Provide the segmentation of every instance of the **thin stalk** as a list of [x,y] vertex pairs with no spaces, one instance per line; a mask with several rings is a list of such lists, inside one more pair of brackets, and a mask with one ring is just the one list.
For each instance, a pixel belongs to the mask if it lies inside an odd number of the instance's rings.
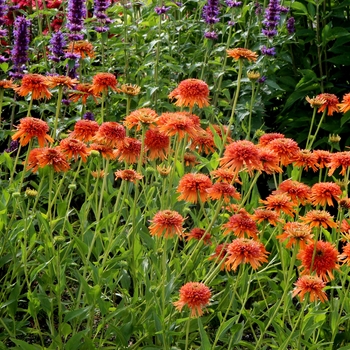
[[315,140],[321,126],[326,114],[327,110],[327,108],[324,110],[319,123],[315,132],[315,133],[310,140],[308,147],[308,149],[312,149],[311,148]]
[[59,114],[60,116],[61,105],[63,93],[63,86],[59,85],[61,86],[58,86],[58,94],[57,101],[55,118],[54,123],[54,128],[51,136],[55,139],[56,139],[56,133],[58,124]]
[[310,150],[309,144],[311,141],[312,134],[311,134],[317,110],[318,109],[314,107],[312,118],[310,125],[309,131],[306,143],[306,147],[305,148],[306,150]]

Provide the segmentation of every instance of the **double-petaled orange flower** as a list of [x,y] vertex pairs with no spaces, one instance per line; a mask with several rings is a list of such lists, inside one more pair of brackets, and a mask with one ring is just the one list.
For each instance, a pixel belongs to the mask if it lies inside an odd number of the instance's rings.
[[340,104],[338,104],[339,111],[343,113],[345,113],[350,110],[350,93],[348,93],[344,95],[342,100]]
[[15,87],[14,90],[21,96],[27,96],[30,92],[33,100],[37,100],[35,99],[40,99],[45,98],[50,99],[52,95],[48,88],[49,84],[48,78],[44,76],[39,74],[25,74],[22,79],[20,87]]
[[259,148],[259,158],[262,165],[262,171],[263,171],[268,174],[280,173],[284,172],[283,171],[279,165],[280,163],[280,159],[279,157],[273,150],[265,148]]
[[124,170],[119,170],[114,173],[115,175],[115,180],[117,180],[119,178],[125,181],[127,181],[135,183],[143,178],[143,175],[140,174],[134,170],[130,169],[126,169]]
[[211,237],[210,233],[206,233],[206,230],[201,228],[194,228],[187,234],[185,234],[186,238],[186,241],[189,241],[193,239],[200,241],[201,239],[205,245],[211,245]]
[[350,154],[349,150],[344,152],[339,152],[335,153],[330,157],[330,161],[327,165],[328,168],[329,166],[328,176],[332,176],[334,172],[337,168],[341,167],[341,169],[340,174],[344,176],[345,176],[346,172],[350,165]]
[[294,245],[296,250],[296,245],[303,249],[307,246],[305,245],[313,243],[313,235],[311,229],[308,225],[302,223],[296,222],[289,222],[284,225],[283,229],[283,233],[275,237],[282,242],[288,240],[285,248],[290,248]]
[[66,156],[68,160],[73,159],[77,160],[79,156],[83,160],[81,161],[86,162],[87,161],[87,157],[89,154],[88,148],[87,147],[83,142],[76,139],[71,138],[62,139],[59,146],[61,150]]
[[282,212],[289,216],[293,217],[295,212],[294,206],[296,205],[292,200],[290,196],[284,193],[279,193],[281,194],[273,194],[267,197],[266,200],[260,200],[261,203],[265,204],[266,208],[275,210],[279,215]]
[[303,183],[293,180],[288,179],[284,181],[279,185],[278,190],[274,193],[285,193],[289,195],[293,201],[297,204],[300,202],[302,205],[306,205],[309,201],[309,198],[311,194],[311,190],[309,186]]
[[316,276],[305,275],[299,278],[295,284],[296,288],[293,290],[292,297],[299,296],[301,302],[304,300],[306,294],[309,295],[309,301],[312,302],[319,300],[322,302],[324,302],[328,300],[327,296],[324,290],[326,284],[323,280]]
[[138,140],[133,138],[127,137],[125,137],[122,143],[120,143],[118,147],[115,151],[115,157],[120,161],[124,161],[128,164],[132,164],[137,163],[141,155],[141,142]]
[[207,189],[209,189],[212,185],[211,181],[207,175],[196,173],[188,173],[183,176],[179,182],[177,192],[180,193],[178,200],[184,200],[193,203],[197,203],[199,197],[202,202],[206,201],[208,197]]
[[339,112],[339,106],[338,108],[339,102],[339,101],[336,95],[327,93],[324,93],[317,95],[318,100],[319,99],[325,100],[325,103],[320,106],[318,110],[318,112],[322,112],[327,109],[327,114],[328,116],[332,116],[334,113],[335,112]]
[[280,164],[285,166],[292,163],[293,161],[293,157],[297,155],[299,151],[299,147],[297,143],[293,140],[289,138],[278,138],[271,140],[268,145],[265,146],[271,149],[279,156],[280,160]]
[[235,60],[244,59],[255,62],[256,61],[258,57],[257,53],[245,48],[236,48],[234,49],[230,49],[226,50],[228,56],[234,58]]
[[116,122],[106,122],[102,123],[97,132],[93,138],[93,141],[111,147],[117,147],[122,144],[123,141],[126,135],[126,132],[124,127],[120,124]]
[[230,184],[223,182],[217,182],[207,189],[207,192],[210,199],[214,200],[218,200],[223,199],[224,202],[227,203],[231,200],[231,198],[238,200],[242,197],[241,196],[239,192],[237,192],[236,188]]
[[96,103],[98,102],[97,98],[100,97],[100,93],[95,93],[92,89],[92,84],[86,83],[80,83],[75,86],[75,90],[69,94],[69,99],[73,102],[77,102],[81,99],[81,104],[86,104],[87,102],[88,97],[92,97]]
[[74,131],[70,134],[70,138],[71,137],[84,142],[88,142],[91,141],[96,134],[99,129],[99,126],[97,122],[89,120],[78,120],[74,126]]
[[324,206],[327,204],[330,206],[334,206],[333,200],[337,201],[337,203],[340,199],[340,196],[342,193],[340,186],[334,183],[330,182],[320,182],[322,183],[317,183],[312,186],[311,190],[311,194],[310,198],[313,205],[315,206],[319,205]]
[[91,87],[91,91],[96,95],[98,95],[101,93],[106,93],[108,92],[108,88],[110,88],[115,91],[117,90],[117,80],[115,76],[111,73],[97,73],[93,78],[93,82]]
[[159,118],[157,114],[153,109],[147,108],[142,108],[132,112],[127,116],[126,116],[124,121],[123,123],[126,128],[131,129],[135,126],[137,131],[141,130],[142,125],[146,125],[155,124],[158,119]]
[[256,240],[258,232],[257,225],[256,223],[244,209],[242,209],[236,214],[232,215],[227,223],[222,226],[224,230],[223,234],[226,235],[232,233],[237,237],[242,238],[246,235]]
[[165,238],[171,238],[176,235],[182,238],[183,231],[182,227],[185,219],[181,216],[178,212],[169,210],[164,210],[157,212],[151,221],[150,219],[151,225],[149,226],[149,230],[151,235],[160,237],[164,235]]
[[70,89],[72,89],[77,83],[78,85],[78,81],[77,79],[73,79],[67,76],[49,76],[47,77],[48,85],[50,88],[54,88],[58,86],[64,86]]
[[94,143],[89,146],[90,150],[99,152],[102,157],[109,160],[111,159],[115,159],[115,156],[113,148],[109,146]]
[[270,225],[277,226],[278,222],[282,222],[280,221],[278,213],[272,210],[264,209],[255,209],[254,214],[250,216],[253,220],[257,221],[258,224],[263,223],[267,223],[267,221]]
[[88,57],[92,58],[95,56],[94,49],[93,45],[90,42],[82,40],[77,40],[79,41],[70,42],[70,43],[67,50],[68,52],[72,52],[76,54],[78,54],[83,58]]
[[208,155],[215,152],[215,148],[216,148],[212,134],[207,132],[203,130],[202,130],[200,131],[199,131],[197,136],[192,137],[191,142],[190,148],[191,150],[195,150],[199,153],[203,152]]
[[271,141],[276,139],[285,138],[285,135],[284,135],[280,133],[267,133],[263,135],[259,138],[259,145],[263,147],[266,146],[268,146]]
[[51,166],[54,170],[56,172],[61,172],[59,171],[65,172],[69,170],[70,166],[66,159],[65,155],[64,154],[61,150],[59,146],[52,148],[41,148],[37,155],[36,156],[37,160],[37,164],[39,168],[42,168],[46,166]]
[[317,164],[318,157],[314,153],[309,150],[300,150],[293,156],[292,157],[292,162],[293,162],[295,166],[300,167],[307,171],[311,168],[315,173],[318,169]]
[[321,226],[325,228],[329,227],[332,228],[336,228],[337,224],[333,221],[333,218],[328,212],[320,210],[311,210],[306,213],[304,217],[300,217],[300,220],[311,226],[309,227],[321,227]]
[[209,260],[212,260],[216,261],[221,264],[220,270],[221,269],[222,271],[225,267],[225,263],[227,259],[226,254],[227,256],[227,248],[229,245],[229,243],[221,243],[223,244],[219,244],[215,249],[215,251],[209,258]]
[[169,152],[170,140],[169,136],[162,133],[155,127],[151,127],[150,129],[146,131],[145,136],[145,146],[148,153],[148,158],[151,160],[159,159],[164,160],[167,156]]

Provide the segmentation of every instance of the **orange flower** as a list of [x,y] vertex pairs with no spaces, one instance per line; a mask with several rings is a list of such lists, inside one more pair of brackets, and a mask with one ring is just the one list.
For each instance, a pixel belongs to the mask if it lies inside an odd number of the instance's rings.
[[344,152],[338,152],[334,154],[331,155],[330,163],[326,165],[331,169],[329,169],[328,176],[332,176],[334,172],[337,168],[341,166],[342,168],[340,172],[341,175],[345,176],[347,170],[350,165],[350,154],[349,150]]
[[146,131],[145,136],[145,145],[146,149],[148,152],[148,158],[151,160],[159,159],[164,160],[167,156],[169,152],[170,141],[169,136],[165,135],[158,131],[155,127],[151,127],[150,129]]
[[48,124],[40,119],[29,117],[21,118],[19,126],[17,126],[17,132],[12,136],[12,140],[16,140],[19,139],[21,146],[25,146],[35,137],[37,138],[40,147],[44,147],[46,141],[51,143],[55,141],[47,134],[49,130]]
[[209,260],[214,260],[222,264],[220,269],[223,270],[225,267],[225,263],[227,260],[226,253],[227,255],[227,248],[229,245],[229,243],[222,243],[224,244],[220,244],[215,248],[215,252],[209,257]]
[[274,209],[279,215],[281,211],[282,212],[292,217],[294,216],[295,210],[294,208],[295,204],[291,199],[289,195],[282,193],[280,194],[273,194],[267,197],[266,200],[260,200],[261,203],[265,204],[268,209]]
[[198,127],[194,123],[194,122],[186,113],[180,112],[170,113],[172,112],[166,112],[161,115],[157,122],[160,132],[166,135],[171,136],[178,135],[179,139],[183,138],[187,135],[190,137],[195,137],[198,131]]
[[74,131],[70,134],[70,138],[71,137],[84,142],[88,142],[91,141],[96,134],[99,128],[99,126],[97,122],[89,120],[80,120],[78,121],[77,121],[74,127]]
[[155,214],[154,218],[150,222],[152,223],[149,227],[150,234],[153,236],[155,235],[160,237],[164,234],[164,238],[171,238],[175,235],[182,236],[182,226],[185,219],[181,216],[178,212],[169,210],[163,210]]
[[300,150],[293,156],[292,157],[292,161],[296,167],[303,167],[304,170],[308,171],[309,167],[310,168],[315,172],[318,170],[317,165],[318,156],[308,150]]
[[203,315],[203,308],[209,304],[211,295],[210,289],[206,285],[202,283],[194,282],[188,282],[180,288],[180,297],[179,301],[172,303],[180,313],[182,309],[186,304],[190,310],[190,317],[196,318]]
[[208,196],[207,189],[211,187],[212,185],[211,181],[207,175],[201,174],[190,173],[184,175],[179,182],[177,192],[180,193],[178,200],[184,200],[193,203],[197,203],[199,195],[202,202],[206,201]]
[[124,161],[128,164],[132,164],[137,163],[139,158],[140,158],[141,152],[141,142],[138,140],[133,138],[127,137],[125,137],[123,142],[120,144],[115,152],[115,157],[120,161]]
[[17,87],[17,85],[12,82],[14,81],[10,80],[0,80],[0,89],[13,89]]
[[205,245],[211,245],[211,239],[210,241],[211,236],[210,233],[206,233],[205,235],[206,230],[199,228],[194,228],[189,232],[190,233],[185,235],[186,237],[186,241],[190,241],[192,239],[199,240],[197,241],[202,240]]
[[48,165],[48,166],[52,166],[55,172],[63,171],[64,172],[68,171],[70,168],[70,166],[66,159],[65,155],[64,155],[59,146],[52,148],[42,148],[40,153],[36,156],[38,163],[38,167],[42,168]]
[[309,98],[309,96],[306,97],[307,102],[311,105],[309,106],[313,108],[318,108],[322,106],[322,105],[326,103],[326,100],[324,98],[320,97]]
[[149,108],[141,108],[130,113],[125,119],[123,123],[126,128],[130,129],[136,127],[136,131],[140,130],[142,125],[146,125],[153,124],[158,120],[158,116],[156,112],[153,110]]
[[338,256],[339,260],[343,260],[344,258],[343,264],[347,263],[347,265],[350,265],[350,243],[348,242],[343,248],[343,253]]
[[30,92],[32,95],[32,99],[38,99],[45,98],[50,99],[52,95],[48,89],[49,83],[46,77],[42,75],[38,74],[25,74],[22,79],[21,86],[19,87],[15,87],[14,90],[21,96],[27,96]]
[[245,233],[249,237],[251,237],[256,240],[257,238],[258,231],[256,222],[252,219],[247,212],[243,209],[236,214],[232,215],[227,223],[222,226],[226,230],[224,230],[223,234],[226,235],[232,232],[236,236],[240,238],[244,238]]
[[262,171],[263,171],[268,174],[281,173],[283,172],[279,165],[280,159],[278,155],[272,150],[263,148],[257,150],[259,150],[259,157],[260,161],[262,164]]
[[297,255],[297,259],[301,260],[301,264],[300,268],[304,270],[300,273],[303,275],[308,275],[313,272],[324,281],[330,280],[334,279],[333,272],[331,272],[335,269],[339,269],[339,265],[337,265],[338,259],[338,251],[331,243],[322,241],[316,241],[318,242],[307,245],[302,249],[301,249]]
[[88,150],[86,146],[83,142],[76,139],[70,138],[66,138],[61,141],[59,146],[61,150],[66,156],[69,160],[73,158],[73,159],[77,160],[79,155],[81,157],[83,162],[87,162],[87,157],[89,154]]
[[283,134],[279,133],[267,133],[263,135],[262,135],[259,140],[259,145],[265,147],[263,146],[268,146],[271,141],[276,139],[285,138],[285,136]]
[[91,90],[94,94],[107,93],[108,89],[109,88],[110,88],[115,91],[117,90],[117,80],[115,76],[113,74],[109,73],[98,73],[93,77],[93,81],[92,85]]
[[350,93],[348,93],[343,96],[342,103],[338,104],[339,111],[343,113],[345,113],[350,110]]
[[318,112],[323,112],[327,107],[327,114],[328,116],[332,116],[334,112],[339,112],[339,108],[338,107],[339,101],[336,95],[327,93],[324,93],[317,95],[316,98],[321,99],[327,101],[319,107]]
[[102,168],[101,170],[93,171],[91,171],[91,175],[95,178],[104,178],[105,174],[105,172]]
[[212,178],[217,178],[217,181],[219,181],[227,183],[232,183],[235,179],[235,173],[230,170],[222,168],[217,168],[219,169],[212,171],[210,174],[214,177]]
[[228,245],[227,250],[228,255],[226,260],[225,265],[228,270],[236,270],[239,265],[243,263],[249,263],[254,270],[261,266],[261,263],[267,262],[267,255],[269,254],[262,243],[254,240],[241,238],[237,238]]
[[199,163],[197,160],[197,157],[193,154],[186,152],[184,155],[184,160],[185,166],[190,166],[192,167]]
[[325,207],[326,203],[330,206],[333,206],[333,199],[337,201],[341,200],[340,199],[340,195],[342,194],[342,191],[338,185],[334,183],[328,182],[325,182],[321,183],[317,183],[312,186],[310,199],[311,199],[313,205],[315,206],[320,205]]
[[214,153],[215,151],[215,146],[214,139],[212,135],[203,130],[198,133],[197,136],[192,137],[191,142],[190,148],[191,150],[195,150],[199,153],[205,152],[203,153],[207,154]]
[[108,159],[115,159],[115,155],[113,151],[113,148],[110,147],[105,145],[96,144],[94,143],[89,146],[91,150],[99,152],[102,156],[103,158]]
[[282,221],[278,218],[278,214],[274,211],[272,210],[262,209],[255,209],[253,216],[252,214],[251,217],[252,219],[257,221],[258,224],[268,221],[270,225],[277,226],[277,223]]
[[282,234],[275,237],[282,242],[289,240],[286,245],[286,248],[291,248],[294,243],[294,246],[299,245],[302,249],[306,247],[306,244],[310,244],[313,243],[311,229],[308,225],[302,223],[294,222],[289,222],[284,225]]
[[280,164],[285,166],[292,163],[293,156],[297,155],[297,154],[299,150],[298,144],[293,140],[289,138],[278,138],[273,140],[265,147],[267,147],[273,150],[280,158]]
[[327,166],[328,163],[330,163],[331,157],[334,155],[328,151],[320,150],[315,150],[314,149],[313,154],[316,155],[316,164],[319,168],[323,168]]
[[94,100],[96,104],[98,102],[96,98],[100,97],[99,94],[92,91],[92,84],[85,83],[81,83],[76,86],[74,91],[69,95],[69,99],[73,102],[77,102],[81,99],[82,104],[86,104],[87,102],[87,98],[91,96]]
[[180,107],[184,107],[183,106],[192,108],[196,104],[201,108],[209,106],[209,90],[208,86],[204,81],[197,79],[188,79],[181,81],[177,88],[172,91],[169,95],[169,99],[176,99],[175,105]]
[[230,184],[222,182],[219,182],[214,184],[209,188],[207,190],[208,195],[212,200],[216,200],[223,199],[225,203],[228,203],[232,197],[233,198],[237,200],[239,200],[241,197],[240,193],[235,189],[235,187]]
[[236,48],[234,49],[230,49],[226,50],[226,51],[228,55],[236,60],[243,59],[248,59],[246,60],[251,61],[255,62],[256,61],[258,57],[257,53],[252,51],[248,49],[242,48]]
[[81,40],[77,40],[79,41],[74,41],[69,44],[67,52],[74,52],[72,53],[78,54],[83,58],[85,58],[87,56],[91,58],[93,58],[95,55],[93,45],[87,41]]
[[308,211],[304,217],[300,217],[300,220],[310,225],[310,227],[319,227],[321,226],[325,228],[329,227],[332,228],[336,228],[337,224],[333,221],[333,218],[328,212],[320,210],[310,210],[312,211]]
[[246,168],[250,174],[253,170],[262,170],[262,165],[259,156],[259,152],[257,147],[251,142],[246,140],[239,140],[241,141],[236,141],[226,146],[223,156],[220,160],[220,166],[228,169],[232,171],[236,174],[245,168]]
[[312,302],[319,300],[322,302],[324,302],[328,300],[326,293],[323,290],[326,285],[326,283],[316,276],[305,275],[299,278],[295,284],[296,288],[293,290],[292,297],[299,296],[301,302],[303,301],[306,293],[309,293],[310,298],[309,301]]
[[142,175],[135,171],[131,169],[128,169],[124,170],[119,170],[114,173],[116,177],[115,178],[116,181],[119,178],[125,181],[136,183],[138,179],[139,180],[143,178],[143,175]]
[[123,84],[120,89],[118,88],[117,87],[117,92],[120,93],[122,92],[126,94],[127,95],[132,96],[136,96],[140,93],[141,87],[137,85],[127,84]]
[[302,205],[306,205],[308,203],[311,192],[311,190],[309,186],[305,184],[299,182],[295,180],[291,180],[289,179],[284,181],[280,184],[278,189],[275,193],[277,194],[284,193],[288,194],[291,198],[297,205],[299,201]]
[[50,88],[54,88],[58,86],[64,86],[70,89],[72,89],[74,85],[78,84],[78,80],[76,79],[71,79],[70,77],[66,76],[49,76],[47,77],[48,85]]
[[116,122],[105,122],[103,123],[102,123],[97,132],[93,138],[94,141],[101,144],[112,147],[118,147],[123,141],[126,135],[125,128],[120,124]]
[[349,210],[350,208],[350,198],[344,198],[340,199],[338,203],[340,208],[343,209]]
[[28,157],[28,162],[26,171],[31,169],[34,174],[38,169],[39,167],[39,162],[38,157],[42,152],[42,148],[35,148],[31,150]]

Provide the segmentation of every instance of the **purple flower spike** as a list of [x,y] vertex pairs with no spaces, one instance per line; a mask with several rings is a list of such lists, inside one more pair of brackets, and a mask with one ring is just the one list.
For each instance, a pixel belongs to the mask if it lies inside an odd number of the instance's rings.
[[217,0],[208,0],[207,5],[206,4],[203,8],[202,17],[203,17],[205,22],[210,25],[217,23],[219,20],[219,1]]
[[111,4],[111,0],[95,0],[94,3],[94,15],[97,19],[98,25],[95,29],[96,31],[101,33],[104,32],[108,31],[109,29],[110,28],[105,25],[112,22],[110,18],[107,16],[106,12],[109,7]]
[[277,35],[277,27],[279,23],[281,10],[281,7],[279,3],[279,0],[270,0],[268,7],[265,12],[265,18],[262,23],[265,28],[261,32],[266,36],[270,38],[276,35]]
[[205,38],[212,40],[217,40],[218,38],[218,36],[216,32],[214,31],[208,31],[210,32],[205,32],[204,35]]
[[155,9],[154,9],[157,15],[161,15],[166,13],[166,12],[170,10],[170,7],[165,7],[164,5],[161,7],[155,7]]
[[6,0],[0,0],[0,26],[4,25],[6,23],[6,19],[5,18],[8,11],[8,5],[6,4]]
[[242,2],[240,1],[226,0],[226,5],[231,8],[236,7],[238,7],[242,5]]
[[295,32],[295,21],[294,17],[290,17],[287,21],[287,22],[286,26],[289,34],[291,34]]
[[66,42],[63,35],[61,31],[57,31],[57,32],[53,34],[51,39],[49,48],[52,55],[47,56],[52,60],[52,61],[57,62],[64,60],[65,56],[64,47],[66,46]]
[[68,35],[68,36],[71,41],[80,40],[84,38],[83,34],[79,34],[84,28],[84,21],[87,12],[86,7],[86,0],[69,0],[68,3],[67,26],[67,27],[72,34]]
[[276,51],[274,47],[270,48],[265,47],[267,46],[262,46],[261,49],[261,53],[264,55],[270,56],[274,56],[276,55]]

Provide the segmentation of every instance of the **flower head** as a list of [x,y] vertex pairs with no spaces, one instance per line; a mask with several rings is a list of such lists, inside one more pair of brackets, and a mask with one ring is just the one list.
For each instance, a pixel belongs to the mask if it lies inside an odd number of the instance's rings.
[[343,113],[345,113],[350,110],[350,93],[348,93],[344,95],[342,100],[340,104],[338,104],[339,111]]
[[117,157],[119,161],[124,161],[128,164],[132,164],[137,163],[139,158],[140,158],[141,152],[141,142],[138,140],[133,138],[127,137],[125,137],[122,143],[120,143],[115,153],[116,159]]
[[99,126],[97,122],[89,120],[78,120],[74,126],[74,131],[70,134],[71,137],[84,142],[88,142],[91,141],[96,134],[99,129]]
[[331,243],[322,241],[318,241],[311,244],[306,245],[303,249],[301,249],[297,255],[297,257],[301,262],[302,275],[308,275],[312,272],[314,272],[324,281],[330,280],[334,279],[333,272],[334,269],[339,269],[339,265],[337,265],[338,259],[338,251]]
[[22,79],[21,86],[13,89],[21,96],[26,96],[31,93],[33,99],[38,99],[45,98],[50,99],[52,95],[48,88],[49,83],[46,77],[39,74],[25,74]]
[[266,208],[275,210],[278,214],[283,211],[286,215],[293,217],[295,212],[294,205],[295,207],[295,203],[292,201],[290,196],[284,193],[280,193],[282,194],[273,194],[267,197],[266,200],[260,200],[261,203],[265,204]]
[[127,181],[135,183],[138,181],[136,180],[141,180],[143,177],[144,176],[140,174],[134,170],[130,169],[127,169],[123,170],[119,170],[114,173],[115,175],[115,180],[117,180],[119,178],[125,181]]
[[322,150],[314,150],[313,152],[316,157],[316,163],[317,167],[321,169],[326,167],[330,162],[333,156],[333,154],[328,151]]
[[215,251],[209,258],[209,260],[214,260],[221,264],[221,269],[222,271],[225,267],[225,263],[227,259],[226,257],[227,253],[227,248],[229,244],[230,243],[221,243],[223,244],[219,244],[215,249]]
[[88,103],[87,102],[87,98],[91,96],[94,100],[96,104],[97,102],[97,98],[99,97],[99,93],[95,93],[92,89],[92,85],[87,83],[81,83],[75,86],[75,90],[69,94],[69,99],[73,102],[78,102],[81,98],[81,102],[84,104]]
[[257,239],[258,230],[256,222],[255,222],[245,210],[241,210],[236,214],[232,215],[227,223],[222,226],[225,230],[224,230],[223,234],[226,235],[232,232],[236,236],[240,238],[244,238],[245,233],[248,237],[252,237],[253,239]]
[[222,182],[217,182],[207,189],[207,191],[209,198],[213,200],[217,200],[222,199],[227,203],[229,202],[231,198],[238,200],[242,197],[241,196],[239,192],[237,192],[236,188],[230,184]]
[[230,243],[227,248],[227,257],[225,265],[228,270],[236,270],[239,265],[243,263],[249,263],[254,270],[261,266],[261,264],[268,261],[267,258],[268,253],[262,243],[254,240],[241,238],[237,238]]
[[21,146],[27,145],[32,138],[37,138],[40,147],[44,147],[46,141],[51,143],[55,141],[46,133],[50,130],[47,123],[39,119],[30,117],[21,118],[19,126],[17,126],[17,132],[12,136],[12,140],[16,140],[19,139]]
[[310,227],[321,227],[321,226],[325,228],[329,227],[332,228],[336,228],[337,224],[333,221],[333,218],[328,212],[320,210],[311,210],[306,213],[304,217],[300,217],[300,220],[310,225]]
[[341,188],[337,184],[329,182],[324,182],[320,183],[317,183],[312,186],[310,199],[311,199],[313,205],[315,206],[319,205],[324,206],[327,204],[330,206],[333,206],[333,199],[337,201],[341,200],[340,199],[340,194],[341,196],[342,192]]
[[339,101],[336,95],[327,93],[323,93],[318,95],[317,94],[317,98],[325,100],[326,102],[319,107],[318,112],[323,112],[327,107],[327,114],[328,116],[332,116],[334,113],[335,112],[339,112],[339,106],[338,108],[339,102]]
[[203,130],[204,131],[200,131],[197,135],[192,138],[190,148],[191,150],[195,150],[199,153],[205,152],[203,153],[207,154],[214,153],[215,151],[215,145],[213,135]]
[[210,241],[211,236],[210,233],[206,233],[206,231],[205,229],[197,228],[193,228],[189,233],[185,235],[186,237],[186,241],[189,241],[193,239],[198,240],[202,240],[205,245],[210,245],[211,243],[211,239]]
[[209,106],[209,90],[208,86],[204,81],[197,79],[188,79],[181,81],[177,88],[172,91],[169,95],[169,99],[176,99],[175,105],[180,107],[183,106],[193,108],[197,104],[201,108]]
[[254,220],[258,222],[256,223],[268,222],[270,225],[277,226],[277,223],[282,221],[279,218],[279,217],[278,213],[272,210],[264,209],[255,209],[254,214],[250,217]]
[[65,172],[69,170],[70,166],[66,159],[65,155],[64,155],[59,146],[52,148],[41,148],[39,153],[36,156],[39,168],[42,168],[46,166],[51,166],[54,170],[56,172],[61,172],[59,171]]
[[170,141],[169,136],[166,135],[161,133],[157,128],[151,128],[145,132],[145,145],[146,149],[148,152],[148,158],[151,160],[158,159],[164,160],[169,152]]
[[42,151],[42,148],[33,148],[29,153],[28,157],[27,168],[26,170],[30,170],[34,173],[38,170],[39,166],[38,154],[39,155],[40,155]]
[[293,161],[293,156],[294,156],[298,153],[299,149],[298,144],[293,140],[289,138],[278,138],[270,141],[269,143],[266,147],[273,150],[280,158],[280,164],[285,166],[292,163]]
[[54,88],[58,86],[64,86],[70,89],[72,89],[74,85],[78,84],[78,80],[65,76],[49,76],[45,78],[47,79],[49,88]]
[[17,85],[13,83],[12,79],[8,80],[0,80],[0,89],[15,89],[13,88],[17,87]]
[[246,60],[251,61],[255,62],[256,61],[258,57],[257,53],[254,52],[248,49],[242,48],[236,48],[234,49],[230,49],[226,50],[226,51],[228,55],[236,60],[243,59],[248,59]]
[[196,155],[192,154],[193,153],[186,152],[184,155],[184,160],[185,166],[190,166],[192,167],[199,163],[197,160],[197,159]]
[[118,147],[123,141],[126,135],[126,132],[124,127],[120,124],[116,122],[105,122],[100,125],[100,126],[97,132],[93,138],[93,140],[101,144],[106,145],[112,147]]
[[305,299],[305,294],[309,293],[310,302],[313,302],[319,300],[322,302],[324,302],[328,300],[327,296],[323,289],[326,285],[326,282],[322,281],[319,277],[315,276],[306,275],[299,278],[295,284],[296,288],[293,290],[292,297],[299,296],[301,302]]
[[141,87],[137,85],[133,84],[125,84],[121,85],[120,89],[117,89],[117,92],[121,93],[121,92],[127,95],[132,96],[136,96],[140,93]]
[[308,169],[312,169],[315,173],[318,170],[317,165],[317,161],[318,157],[314,153],[309,150],[300,150],[294,155],[293,155],[291,159],[295,166],[299,167],[303,167],[304,170],[308,171]]
[[207,189],[209,189],[212,185],[211,181],[208,176],[202,174],[188,173],[183,176],[179,182],[177,192],[180,193],[178,200],[184,200],[193,203],[197,203],[199,195],[202,202],[206,201],[208,196]]
[[278,155],[273,150],[265,148],[259,148],[259,158],[262,165],[262,171],[263,171],[268,174],[280,173],[284,172],[283,171],[279,165],[280,163],[280,159]]
[[319,97],[309,98],[307,95],[306,100],[310,105],[313,108],[319,108],[326,103],[326,99]]
[[203,308],[209,304],[211,295],[210,289],[206,285],[202,283],[196,282],[188,282],[180,288],[180,297],[179,301],[173,303],[177,310],[181,311],[185,304],[191,310],[190,316],[194,318],[199,317],[203,315]]
[[349,150],[344,152],[338,152],[331,155],[330,160],[330,161],[326,166],[330,167],[329,168],[328,176],[332,176],[335,170],[339,167],[341,167],[340,175],[341,175],[345,176],[346,172],[350,165],[350,154]]
[[235,173],[228,169],[222,168],[218,168],[218,169],[211,172],[211,174],[215,179],[216,177],[217,181],[223,182],[231,184],[235,179],[236,181]]
[[93,77],[93,81],[92,85],[91,90],[95,95],[97,95],[101,93],[107,93],[108,89],[109,88],[110,88],[115,91],[117,90],[117,81],[116,76],[110,73],[98,73]]
[[309,200],[310,195],[311,191],[309,186],[303,183],[293,180],[288,179],[284,181],[279,185],[278,190],[274,193],[285,193],[289,195],[290,197],[296,204],[300,202],[301,204],[306,205]]
[[99,152],[102,157],[106,159],[115,159],[115,155],[113,151],[113,148],[109,146],[94,143],[89,146],[90,148],[90,150]]
[[262,146],[268,146],[270,142],[276,139],[286,138],[285,137],[283,134],[279,133],[266,133],[260,137],[259,141],[259,145]]
[[59,147],[64,154],[65,154],[68,160],[73,159],[77,160],[79,156],[81,157],[83,162],[87,162],[87,157],[89,154],[89,152],[86,145],[81,141],[77,139],[71,138],[67,138],[62,140],[61,141]]
[[311,228],[307,225],[302,223],[294,222],[289,222],[284,225],[283,230],[283,234],[276,236],[281,242],[288,240],[287,245],[286,243],[286,248],[291,248],[294,244],[294,246],[299,245],[302,249],[306,247],[306,244],[310,244],[313,243],[313,235],[311,232]]
[[155,124],[158,118],[158,116],[156,112],[152,109],[148,108],[142,108],[132,112],[127,116],[125,118],[124,123],[123,121],[124,126],[130,129],[134,127],[136,127],[136,131],[140,130],[142,125],[146,125]]
[[171,238],[175,235],[182,236],[182,226],[185,219],[181,216],[178,212],[169,210],[165,210],[157,212],[151,221],[151,225],[149,227],[150,234],[153,236],[155,235],[160,237],[164,234],[164,238]]
[[92,58],[95,56],[94,49],[93,45],[89,42],[84,40],[80,40],[72,42],[71,42],[68,47],[68,52],[72,52],[79,55],[82,58],[88,57]]

